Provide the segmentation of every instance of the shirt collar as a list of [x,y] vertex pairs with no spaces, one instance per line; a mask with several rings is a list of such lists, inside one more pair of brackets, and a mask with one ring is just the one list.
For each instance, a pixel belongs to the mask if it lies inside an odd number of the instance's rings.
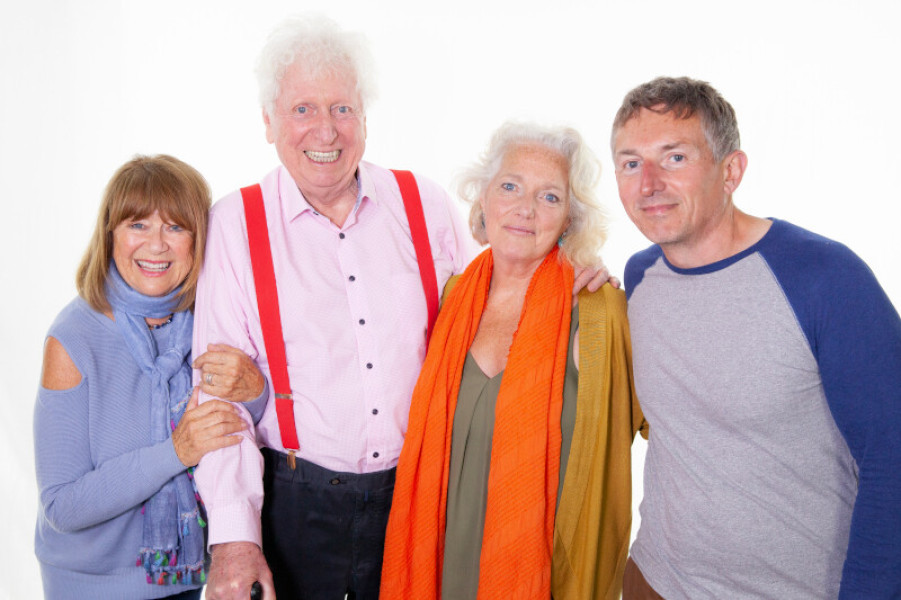
[[[280,195],[285,209],[285,213],[292,221],[305,212],[318,213],[305,198],[286,168],[282,165],[279,170],[278,186]],[[351,214],[351,221],[364,202],[379,205],[372,176],[369,172],[369,164],[362,161],[358,166],[357,175],[358,193],[356,202]]]
[[377,195],[373,178],[370,172],[371,166],[368,162],[361,161],[358,168],[358,179],[359,187],[358,206],[361,200],[365,200],[378,206],[380,203]]

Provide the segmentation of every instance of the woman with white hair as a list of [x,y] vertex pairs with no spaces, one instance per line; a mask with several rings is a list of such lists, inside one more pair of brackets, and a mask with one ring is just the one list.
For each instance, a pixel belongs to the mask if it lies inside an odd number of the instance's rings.
[[604,240],[603,218],[593,192],[598,176],[597,162],[575,129],[508,123],[496,132],[485,156],[462,176],[462,196],[472,204],[470,226],[477,241],[491,245],[458,277],[450,281],[413,399],[405,442],[398,466],[395,493],[388,529],[381,588],[381,598],[488,598],[585,599],[618,598],[630,530],[630,445],[644,421],[634,393],[625,295],[608,284],[595,293],[584,291],[572,299],[573,263],[584,262]]

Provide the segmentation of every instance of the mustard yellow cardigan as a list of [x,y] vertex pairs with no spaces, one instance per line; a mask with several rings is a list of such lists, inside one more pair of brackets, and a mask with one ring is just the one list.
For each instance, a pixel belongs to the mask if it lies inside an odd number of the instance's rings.
[[647,438],[647,427],[635,393],[631,362],[631,345],[624,292],[607,284],[595,293],[579,292],[579,374],[576,420],[561,499],[557,508],[552,559],[552,595],[555,600],[614,600],[620,597],[623,573],[627,557],[631,526],[631,444],[638,430]]
[[[620,597],[623,573],[627,557],[631,526],[631,445],[637,431],[647,438],[647,427],[635,393],[631,363],[631,345],[624,292],[607,284],[595,293],[579,292],[579,375],[576,419],[561,499],[556,511],[552,568],[552,596],[554,600],[615,600]],[[457,275],[448,281],[444,291],[445,299],[457,280]]]

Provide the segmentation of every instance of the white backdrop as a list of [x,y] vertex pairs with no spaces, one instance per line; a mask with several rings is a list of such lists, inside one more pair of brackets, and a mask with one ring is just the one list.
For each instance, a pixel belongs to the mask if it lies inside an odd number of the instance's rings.
[[[608,147],[610,122],[626,90],[657,75],[688,75],[712,82],[736,108],[750,165],[735,202],[751,214],[781,217],[846,243],[868,262],[897,306],[901,306],[898,227],[901,199],[894,183],[901,160],[901,111],[897,109],[900,5],[892,0],[844,2],[826,0],[730,3],[714,0],[606,2],[594,1],[429,2],[408,0],[345,0],[333,3],[215,0],[134,2],[0,1],[0,191],[5,225],[0,240],[4,264],[0,327],[0,403],[6,417],[0,424],[0,524],[0,598],[32,598],[40,596],[40,578],[32,549],[36,499],[31,418],[46,327],[75,293],[73,274],[91,231],[102,189],[114,170],[135,153],[170,153],[197,167],[209,180],[215,198],[257,180],[278,162],[265,140],[251,67],[269,29],[285,15],[313,8],[369,35],[379,67],[381,97],[369,111],[367,160],[389,167],[410,168],[448,185],[456,169],[480,153],[492,129],[510,117],[569,123],[583,132],[604,163],[602,195],[614,220],[604,257],[614,273],[621,275],[627,256],[646,245],[618,204]],[[637,445],[636,460],[640,469],[644,447]]]

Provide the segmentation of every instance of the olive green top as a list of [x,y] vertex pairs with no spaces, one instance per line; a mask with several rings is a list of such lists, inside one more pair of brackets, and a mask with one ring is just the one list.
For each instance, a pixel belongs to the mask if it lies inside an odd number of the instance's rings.
[[[636,432],[648,438],[648,428],[635,393],[631,367],[631,345],[624,292],[606,284],[596,292],[579,291],[579,372],[576,419],[566,462],[566,479],[556,508],[552,560],[552,596],[554,600],[619,600],[627,555],[631,520],[631,445]],[[445,299],[460,276],[453,276],[444,288]]]
[[[447,514],[442,590],[442,600],[476,600],[478,588],[480,552],[487,504],[487,493],[494,423],[495,406],[504,371],[490,378],[484,374],[471,354],[467,353],[454,415],[447,500]],[[578,325],[578,307],[574,305],[571,319],[570,338],[565,376],[561,420],[561,446],[559,480],[557,498],[559,504],[576,417],[578,373],[573,356],[573,342]]]

